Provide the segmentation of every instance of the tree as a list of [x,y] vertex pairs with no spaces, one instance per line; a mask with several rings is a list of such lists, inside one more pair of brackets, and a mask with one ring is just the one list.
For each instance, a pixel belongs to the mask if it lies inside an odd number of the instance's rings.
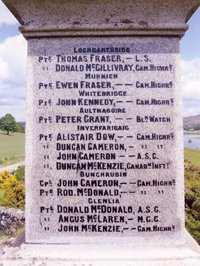
[[14,132],[16,132],[25,133],[25,129],[20,123],[16,123],[14,128]]
[[10,131],[14,131],[14,130],[16,123],[15,118],[10,114],[6,114],[5,116],[0,119],[0,127],[2,130],[7,132],[7,135],[9,135]]

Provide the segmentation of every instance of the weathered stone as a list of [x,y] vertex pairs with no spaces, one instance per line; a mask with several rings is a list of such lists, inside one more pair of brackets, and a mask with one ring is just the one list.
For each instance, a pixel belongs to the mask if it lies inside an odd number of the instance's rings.
[[[102,37],[100,44],[98,38],[64,39],[29,39],[29,78],[30,82],[28,102],[27,130],[36,129],[27,140],[27,144],[33,155],[28,157],[26,169],[27,176],[32,177],[27,183],[28,194],[26,242],[38,242],[52,243],[84,242],[86,237],[91,243],[106,236],[106,242],[113,242],[117,238],[125,243],[129,237],[129,242],[170,242],[183,243],[184,218],[183,189],[183,159],[181,154],[176,157],[182,146],[182,119],[176,115],[180,109],[180,91],[178,63],[178,38],[144,38],[129,37],[126,41]],[[101,79],[89,76],[93,74],[107,74],[112,74],[111,78]],[[124,94],[115,96],[115,92]]]
[[26,38],[34,37],[71,36],[120,36],[136,36],[141,35],[168,36],[170,35],[179,36],[183,35],[187,27],[186,23],[196,9],[199,5],[199,0],[165,0],[164,2],[161,0],[142,1],[134,0],[105,0],[89,1],[83,0],[65,1],[63,0],[58,3],[53,0],[34,1],[14,0],[3,0],[3,1],[20,22],[22,32]]

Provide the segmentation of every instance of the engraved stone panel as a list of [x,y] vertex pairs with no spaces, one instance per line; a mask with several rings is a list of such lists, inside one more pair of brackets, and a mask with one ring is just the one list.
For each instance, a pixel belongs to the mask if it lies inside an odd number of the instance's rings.
[[183,184],[181,123],[179,114],[181,110],[180,104],[178,38],[133,38],[86,38],[30,39],[28,54],[28,76],[27,153],[27,210],[26,241],[30,243],[53,243],[94,242],[99,241],[112,242],[118,240],[122,242],[181,242],[183,238],[184,219],[183,200]]

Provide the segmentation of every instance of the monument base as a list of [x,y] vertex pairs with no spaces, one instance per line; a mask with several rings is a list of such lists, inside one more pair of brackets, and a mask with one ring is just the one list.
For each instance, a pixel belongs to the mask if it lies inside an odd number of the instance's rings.
[[58,265],[73,266],[200,266],[200,247],[187,232],[186,238],[187,240],[185,245],[143,244],[137,245],[139,244],[121,245],[120,243],[113,245],[109,245],[102,244],[102,246],[96,245],[67,245],[35,244],[24,244],[19,248],[9,248],[4,255],[0,257],[0,266],[14,266],[43,265],[54,266]]

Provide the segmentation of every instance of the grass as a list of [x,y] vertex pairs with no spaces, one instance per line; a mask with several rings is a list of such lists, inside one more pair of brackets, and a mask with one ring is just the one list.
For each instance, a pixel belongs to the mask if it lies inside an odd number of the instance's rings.
[[184,154],[185,160],[190,162],[196,165],[200,165],[200,151],[198,150],[186,148],[184,150]]
[[4,190],[2,189],[0,189],[0,207],[2,202],[4,195]]
[[11,132],[10,135],[6,135],[6,133],[1,131],[0,132],[0,166],[3,166],[15,163],[19,161],[24,160],[25,146],[25,134],[23,133],[15,133]]
[[5,231],[0,230],[0,240],[2,240],[6,238],[7,237],[5,233],[3,232]]

